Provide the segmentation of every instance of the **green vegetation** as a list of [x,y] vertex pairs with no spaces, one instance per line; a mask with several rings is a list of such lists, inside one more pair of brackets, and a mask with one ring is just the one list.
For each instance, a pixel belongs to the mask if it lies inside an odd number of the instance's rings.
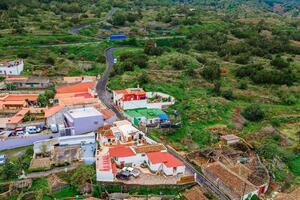
[[[218,134],[211,129],[225,128],[230,133],[235,133],[236,116],[247,119],[237,134],[249,142],[265,163],[275,181],[283,185],[289,185],[299,180],[299,140],[297,135],[299,131],[300,113],[300,49],[299,12],[299,8],[295,6],[295,1],[271,0],[255,1],[215,1],[197,0],[183,6],[171,0],[135,1],[99,1],[85,0],[67,1],[5,0],[0,3],[1,14],[0,33],[0,60],[22,58],[25,62],[24,75],[56,77],[82,75],[97,75],[103,73],[106,67],[103,52],[106,48],[120,46],[125,47],[116,51],[115,55],[118,59],[110,78],[109,85],[110,89],[121,89],[139,85],[149,91],[161,91],[176,97],[176,104],[166,112],[171,113],[175,109],[179,112],[183,127],[177,130],[165,131],[163,135],[155,131],[148,134],[181,150],[188,151],[203,149],[218,142]],[[128,34],[128,40],[114,42],[98,39],[107,38],[110,34]],[[38,98],[42,106],[48,105],[55,91],[47,91]],[[72,188],[79,189],[82,183],[75,175],[72,179]],[[275,133],[265,133],[261,130],[271,125],[276,129]],[[111,19],[104,19],[112,8],[118,9]],[[71,28],[79,27],[85,25],[83,29],[78,29],[79,34],[70,33]],[[13,171],[10,179],[16,178],[22,166]],[[79,174],[85,170],[80,169]],[[67,182],[71,182],[70,176]]]

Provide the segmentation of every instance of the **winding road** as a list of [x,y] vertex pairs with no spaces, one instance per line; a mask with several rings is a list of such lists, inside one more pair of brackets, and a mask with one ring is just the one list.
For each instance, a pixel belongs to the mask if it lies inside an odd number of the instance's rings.
[[120,111],[114,106],[111,100],[112,97],[110,93],[106,89],[109,76],[112,71],[114,63],[114,57],[113,55],[114,51],[118,48],[109,48],[105,50],[105,55],[107,62],[107,68],[103,75],[102,76],[98,81],[96,88],[96,89],[98,96],[102,102],[103,103],[110,109],[114,112],[119,119],[124,119],[124,117]]
[[[87,28],[91,26],[90,24],[86,24],[88,25],[83,25],[75,26],[70,29],[70,33],[76,35],[78,35],[80,32],[80,30]],[[118,9],[113,7],[107,14],[105,17],[100,19],[99,22],[106,22],[110,19],[111,19],[113,15]]]
[[[109,76],[113,69],[114,62],[114,58],[113,54],[117,48],[109,48],[105,50],[105,56],[107,60],[107,68],[103,75],[98,81],[96,88],[98,95],[98,96],[103,103],[110,109],[114,112],[119,119],[123,119],[125,118],[120,111],[116,108],[111,100],[111,96],[110,92],[107,91],[107,84],[109,77]],[[170,147],[168,147],[168,151],[173,155],[185,163],[186,167],[186,170],[190,171],[191,173],[195,174],[196,178],[196,182],[201,186],[204,187],[213,193],[218,199],[223,200],[230,200],[230,198],[223,193],[220,189],[206,178],[201,171],[198,170],[190,163],[183,157],[176,152],[175,150]]]

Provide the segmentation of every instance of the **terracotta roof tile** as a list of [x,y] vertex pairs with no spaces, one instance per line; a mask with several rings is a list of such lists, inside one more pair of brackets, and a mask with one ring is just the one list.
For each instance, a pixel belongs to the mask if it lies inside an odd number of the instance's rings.
[[256,190],[253,184],[252,184],[248,181],[243,179],[228,169],[226,166],[219,162],[213,162],[215,163],[208,164],[204,169],[212,176],[217,179],[218,178],[225,185],[237,195],[240,196],[243,194],[247,194]]
[[56,92],[59,94],[62,93],[76,93],[83,92],[81,93],[87,92],[91,89],[96,85],[96,82],[82,82],[84,83],[73,84],[75,85],[66,86],[58,88]]
[[49,108],[45,110],[45,118],[46,118],[50,117],[58,112],[64,108],[65,107],[60,105],[56,105],[54,106]]
[[149,160],[150,160],[152,164],[155,164],[162,163],[168,167],[174,167],[183,166],[184,164],[179,160],[175,157],[169,153],[167,152],[150,152],[152,153],[147,153],[147,156]]
[[136,155],[134,151],[129,147],[127,146],[120,145],[113,147],[109,148],[109,153],[111,157],[129,157],[134,156]]

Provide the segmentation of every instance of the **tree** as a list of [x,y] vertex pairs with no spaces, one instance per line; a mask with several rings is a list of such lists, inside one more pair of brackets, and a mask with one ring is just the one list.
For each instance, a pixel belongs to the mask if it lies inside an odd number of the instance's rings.
[[250,60],[250,56],[248,55],[249,54],[244,53],[240,54],[236,59],[235,62],[239,64],[243,64],[244,66],[244,64],[248,64],[249,60]]
[[288,68],[290,64],[282,58],[280,56],[276,56],[275,59],[272,60],[270,64],[274,66],[279,69],[281,69]]
[[46,107],[48,105],[48,101],[45,95],[46,94],[41,94],[39,95],[37,100],[41,107]]
[[44,94],[47,100],[52,99],[54,98],[55,94],[56,93],[52,90],[48,90],[50,89],[46,90]]
[[147,40],[144,47],[144,53],[148,55],[157,55],[157,56],[162,54],[163,53],[163,49],[159,47],[157,47],[157,45],[155,41],[151,39],[152,40]]
[[202,75],[206,80],[211,81],[217,80],[220,79],[221,75],[221,72],[220,65],[216,63],[212,63],[204,67],[203,72],[202,70]]
[[112,18],[112,24],[116,26],[121,26],[125,25],[126,19],[126,17],[123,13],[119,12],[115,14],[114,14]]
[[75,188],[79,189],[85,185],[87,183],[92,183],[95,176],[95,171],[93,167],[88,165],[81,165],[80,167],[76,168],[73,174],[72,174],[70,182],[72,186],[77,187]]
[[265,115],[263,111],[260,107],[260,106],[256,104],[253,104],[245,108],[242,112],[242,114],[247,120],[252,121],[259,121],[263,119]]
[[17,178],[19,170],[15,167],[17,166],[9,160],[7,159],[3,167],[2,171],[2,175],[5,180],[9,180],[12,179]]
[[234,98],[234,96],[232,90],[227,90],[223,92],[222,91],[222,96],[228,100],[233,100]]

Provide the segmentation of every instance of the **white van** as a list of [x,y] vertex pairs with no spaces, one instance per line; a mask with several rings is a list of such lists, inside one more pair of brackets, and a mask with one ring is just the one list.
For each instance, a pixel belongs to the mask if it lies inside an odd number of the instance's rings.
[[28,134],[36,134],[38,132],[36,127],[34,126],[28,126],[25,128],[25,132]]

